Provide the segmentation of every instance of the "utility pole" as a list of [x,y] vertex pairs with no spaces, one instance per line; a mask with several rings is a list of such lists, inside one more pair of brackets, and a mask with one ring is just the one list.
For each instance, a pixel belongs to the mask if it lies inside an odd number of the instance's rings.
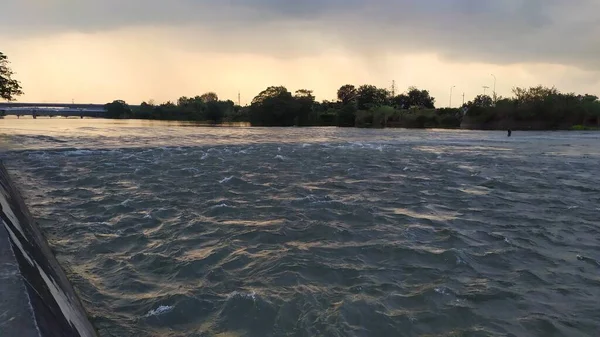
[[238,93],[238,106],[241,106],[241,95],[239,90]]
[[494,77],[493,95],[494,105],[496,101],[496,76],[493,74],[490,75]]
[[465,101],[465,94],[463,91],[462,98],[462,103],[464,107]]
[[450,109],[452,106],[452,96],[453,88],[456,86],[451,86],[450,91],[449,107]]
[[486,86],[483,86],[484,91],[483,95],[485,96],[486,94],[486,90],[490,87]]
[[392,98],[395,97],[395,80],[393,80],[392,83],[391,92]]

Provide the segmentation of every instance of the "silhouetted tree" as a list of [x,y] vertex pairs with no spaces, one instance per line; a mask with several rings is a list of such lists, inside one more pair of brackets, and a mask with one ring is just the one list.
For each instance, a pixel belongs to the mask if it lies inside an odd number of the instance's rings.
[[473,106],[482,107],[486,108],[487,107],[491,107],[493,104],[493,98],[487,95],[477,95],[471,102],[467,103],[467,106]]
[[142,102],[139,107],[137,112],[134,113],[136,118],[143,119],[149,119],[153,118],[154,106],[153,104]]
[[548,98],[554,96],[558,96],[559,94],[558,90],[554,87],[550,88],[545,87],[541,86],[532,87],[528,89],[517,87],[513,88],[512,91],[515,97],[515,100],[520,104],[524,104],[534,102],[539,102],[543,101]]
[[398,109],[408,109],[410,106],[410,102],[409,97],[405,94],[401,94],[391,98],[391,105]]
[[354,103],[356,99],[357,95],[357,91],[354,85],[346,84],[348,85],[344,85],[338,89],[337,93],[337,97],[339,101],[343,104],[347,104]]
[[314,119],[313,112],[315,102],[315,98],[312,93],[312,90],[300,89],[295,92],[294,98],[296,102],[296,113],[295,125],[302,126],[307,126],[312,124]]
[[427,90],[420,90],[413,86],[414,87],[409,87],[408,91],[406,95],[408,98],[408,102],[409,107],[415,107],[431,109],[435,109],[435,98],[431,97]]
[[128,118],[131,114],[131,110],[129,106],[125,101],[121,100],[116,100],[112,102],[105,105],[106,113],[106,117],[111,118]]
[[201,95],[200,98],[204,103],[213,102],[215,102],[219,100],[218,96],[216,93],[212,92],[208,92]]
[[219,101],[207,101],[206,104],[204,116],[206,120],[211,121],[215,123],[217,123],[221,122],[225,114],[225,112],[221,105]]
[[10,67],[10,63],[6,55],[0,52],[0,98],[5,100],[10,101],[14,100],[16,96],[22,95],[23,93],[20,83],[16,80],[12,78],[13,72]]
[[356,114],[357,110],[356,106],[351,104],[347,104],[342,106],[337,112],[336,121],[336,125],[340,127],[351,127],[355,126]]
[[270,86],[254,98],[250,106],[250,121],[252,125],[261,126],[293,126],[296,117],[294,99],[291,93],[284,86]]
[[372,85],[361,85],[357,90],[357,106],[358,110],[367,110],[374,107],[385,105],[387,100],[388,95],[387,90],[378,88]]

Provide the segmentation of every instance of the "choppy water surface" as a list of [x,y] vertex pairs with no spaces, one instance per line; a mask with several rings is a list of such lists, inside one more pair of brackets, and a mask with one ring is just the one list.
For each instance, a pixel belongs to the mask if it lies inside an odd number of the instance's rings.
[[502,132],[428,131],[409,130],[196,128],[173,124],[87,120],[0,120],[1,141],[8,150],[3,156],[92,317],[103,336],[599,336],[600,326],[600,133],[514,133],[510,139]]

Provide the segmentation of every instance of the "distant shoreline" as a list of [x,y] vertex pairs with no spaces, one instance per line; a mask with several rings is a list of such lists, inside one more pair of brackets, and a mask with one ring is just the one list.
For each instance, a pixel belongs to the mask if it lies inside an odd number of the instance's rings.
[[[513,121],[503,121],[498,123],[480,124],[475,124],[461,123],[461,126],[428,126],[420,127],[398,126],[391,125],[383,127],[361,126],[362,127],[352,126],[318,125],[308,126],[253,126],[248,122],[236,122],[214,123],[207,121],[196,121],[176,120],[154,119],[124,118],[115,119],[100,117],[85,117],[86,120],[93,119],[102,119],[118,121],[139,121],[147,123],[151,123],[155,122],[162,123],[175,124],[185,127],[198,127],[241,128],[279,128],[283,127],[290,128],[344,128],[367,129],[395,129],[418,130],[459,130],[482,131],[505,131],[509,129],[522,132],[533,131],[583,131],[596,132],[600,131],[600,126],[581,125],[565,126],[554,128],[542,128],[538,126],[544,121],[535,121],[519,125],[515,125]],[[80,117],[48,116],[40,116],[36,119],[46,120],[59,119],[80,120]],[[17,120],[35,120],[30,116],[22,116],[18,119],[17,116],[10,115],[8,116],[0,116],[0,119]]]

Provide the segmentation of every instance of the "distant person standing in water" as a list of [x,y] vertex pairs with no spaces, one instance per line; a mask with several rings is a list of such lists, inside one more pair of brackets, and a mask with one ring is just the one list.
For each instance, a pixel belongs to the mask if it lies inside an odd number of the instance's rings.
[[507,136],[510,137],[511,137],[512,132],[510,128],[509,130],[508,128],[507,133],[508,131]]

